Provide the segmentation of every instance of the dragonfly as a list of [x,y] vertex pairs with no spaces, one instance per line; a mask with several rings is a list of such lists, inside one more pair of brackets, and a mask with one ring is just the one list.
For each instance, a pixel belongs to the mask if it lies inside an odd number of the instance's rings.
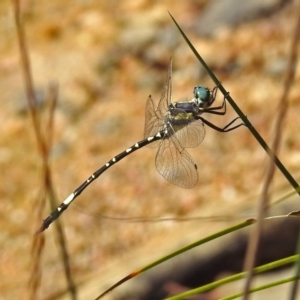
[[211,90],[202,86],[196,86],[193,92],[194,96],[191,100],[172,102],[172,57],[169,63],[166,81],[159,102],[156,104],[150,94],[146,104],[145,118],[144,139],[134,144],[111,159],[99,169],[95,172],[72,193],[45,219],[37,233],[42,232],[50,226],[69,206],[93,181],[115,164],[132,153],[146,146],[158,148],[155,160],[156,169],[166,180],[182,188],[192,188],[198,183],[198,175],[197,166],[186,149],[198,146],[203,140],[205,136],[205,129],[204,124],[220,132],[228,132],[246,124],[242,123],[234,126],[230,126],[240,117],[235,118],[229,123],[225,127],[221,128],[204,119],[201,115],[205,113],[220,115],[226,115],[226,96],[220,106],[212,107],[217,95],[218,85]]

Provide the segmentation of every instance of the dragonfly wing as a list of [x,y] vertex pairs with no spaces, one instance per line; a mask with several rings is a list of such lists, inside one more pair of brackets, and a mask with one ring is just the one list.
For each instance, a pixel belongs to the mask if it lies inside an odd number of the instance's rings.
[[[154,108],[154,102],[151,96],[149,96],[147,101],[146,108],[145,121],[144,134],[144,138],[147,138],[153,136],[159,132],[163,128],[164,124],[164,120],[158,117]],[[151,147],[157,147],[158,143],[158,141],[156,141],[146,146]]]
[[161,96],[161,97],[156,110],[157,115],[162,119],[164,119],[165,112],[169,109],[169,104],[171,103],[172,97],[172,58],[171,58],[169,63],[167,77]]
[[190,148],[198,146],[204,139],[205,135],[205,129],[203,124],[201,120],[197,120],[187,124],[186,126],[176,132],[176,137],[183,148]]
[[[146,108],[145,120],[144,137],[145,138],[152,136],[164,128],[164,124],[165,114],[168,109],[169,109],[169,105],[171,100],[172,86],[171,73],[172,75],[172,59],[171,57],[168,69],[168,73],[167,77],[162,93],[160,100],[157,106],[155,104],[151,96],[149,96],[147,101]],[[147,145],[150,147],[157,147],[159,141],[157,141]]]
[[144,134],[144,138],[146,138],[154,135],[159,131],[162,129],[163,125],[164,124],[163,119],[160,119],[155,110],[155,105],[151,95],[148,98],[146,106],[145,121]]
[[156,157],[156,166],[157,170],[165,179],[174,184],[180,187],[185,188],[191,188],[195,186],[198,180],[197,167],[188,153],[180,144],[175,135],[171,135],[168,139],[160,140],[159,148]]

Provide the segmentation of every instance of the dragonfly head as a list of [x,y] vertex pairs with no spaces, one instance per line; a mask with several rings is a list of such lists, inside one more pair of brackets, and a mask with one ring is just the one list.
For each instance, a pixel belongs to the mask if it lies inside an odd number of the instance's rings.
[[215,93],[207,88],[200,86],[196,86],[194,89],[194,94],[195,98],[193,99],[196,104],[199,108],[207,108],[211,106],[215,99]]

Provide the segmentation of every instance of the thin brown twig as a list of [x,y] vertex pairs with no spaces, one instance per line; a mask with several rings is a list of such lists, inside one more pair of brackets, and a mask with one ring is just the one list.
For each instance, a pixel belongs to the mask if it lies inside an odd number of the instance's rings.
[[[38,209],[38,215],[41,220],[42,210],[45,205],[47,195],[49,196],[52,209],[56,206],[55,195],[53,187],[50,167],[48,162],[52,144],[52,140],[54,119],[54,113],[57,100],[58,88],[56,84],[49,87],[48,95],[49,113],[45,133],[43,134],[41,126],[40,117],[37,111],[37,108],[33,81],[31,73],[30,62],[27,49],[25,32],[22,25],[20,14],[20,5],[19,0],[12,0],[16,27],[20,51],[21,61],[24,79],[28,105],[33,125],[39,152],[42,159],[42,178],[43,182],[42,189],[42,195],[39,202]],[[32,243],[33,263],[32,272],[29,279],[29,299],[35,299],[41,282],[41,271],[40,264],[44,243],[44,237],[35,235]],[[60,247],[60,251],[62,259],[70,293],[73,300],[77,299],[76,288],[71,275],[69,259],[65,240],[60,222],[56,222],[56,229]]]
[[[57,102],[58,94],[58,85],[55,83],[53,83],[49,85],[48,90],[48,99],[47,103],[49,104],[48,115],[48,119],[46,123],[46,128],[47,140],[47,150],[50,151],[52,147],[53,134],[54,124],[54,114]],[[48,158],[50,153],[47,153]]]
[[[48,93],[47,104],[49,104],[49,113],[48,120],[45,133],[40,136],[48,137],[42,140],[48,144],[43,147],[39,148],[44,150],[42,157],[43,157],[42,172],[43,186],[41,190],[41,194],[38,198],[38,205],[36,205],[38,213],[37,214],[39,219],[41,218],[46,201],[47,195],[52,188],[51,180],[51,176],[50,169],[48,164],[48,160],[51,148],[52,135],[53,129],[54,117],[54,113],[57,100],[58,88],[56,85],[50,85]],[[34,236],[32,245],[32,249],[33,265],[31,274],[29,280],[29,299],[35,299],[39,287],[41,283],[41,274],[40,263],[43,249],[45,241],[44,237],[40,239],[36,236]],[[37,114],[36,108],[34,106],[34,114]],[[38,130],[42,130],[41,126]]]
[[[14,15],[20,51],[21,61],[27,99],[29,110],[31,117],[39,151],[44,159],[45,153],[44,142],[40,128],[40,123],[38,115],[36,111],[36,101],[35,97],[33,80],[31,75],[31,71],[30,64],[28,56],[25,33],[22,24],[20,14],[20,4],[18,0],[13,0]],[[31,273],[29,277],[29,299],[35,299],[37,294],[37,290],[41,283],[41,276],[40,259],[42,254],[44,243],[44,238],[33,238],[32,249],[33,264]],[[39,203],[45,203],[45,199]]]
[[33,123],[34,130],[40,152],[44,154],[45,150],[44,148],[44,144],[40,128],[40,121],[38,115],[36,111],[36,98],[35,96],[33,79],[31,73],[31,69],[28,54],[26,40],[26,36],[22,26],[21,17],[20,5],[19,0],[12,0],[13,2],[15,23],[17,32],[22,66],[23,76],[25,82],[25,86],[28,104],[29,109]]
[[[261,233],[263,225],[263,220],[266,214],[269,201],[269,192],[275,171],[275,165],[272,158],[269,162],[266,176],[258,206],[258,210],[257,223],[252,232],[249,240],[244,269],[248,272],[245,284],[243,300],[247,300],[249,296],[249,293],[253,276],[253,270]],[[295,73],[297,62],[297,46],[299,41],[300,25],[300,8],[295,28],[293,30],[293,35],[287,71],[284,82],[282,95],[279,102],[279,112],[276,119],[275,126],[275,133],[272,147],[274,155],[277,155],[279,151],[281,140],[284,124],[289,105],[288,100],[288,96],[294,81]]]

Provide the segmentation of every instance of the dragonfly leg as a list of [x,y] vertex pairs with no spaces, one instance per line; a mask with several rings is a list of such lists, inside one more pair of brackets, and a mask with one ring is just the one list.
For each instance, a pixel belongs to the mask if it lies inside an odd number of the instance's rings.
[[[213,107],[208,108],[203,111],[203,112],[217,115],[225,115],[226,113],[226,98],[229,94],[229,92],[228,91],[224,97],[223,102],[221,106]],[[214,93],[215,88],[217,91],[218,87],[217,85],[213,90],[212,93]],[[215,111],[217,110],[224,110],[222,111]],[[218,92],[215,92],[215,96],[216,94]]]
[[210,122],[199,116],[197,119],[199,119],[205,124],[217,131],[222,132],[228,132],[233,130],[241,126],[247,126],[243,123],[241,123],[235,126],[231,127],[230,126],[238,119],[240,119],[240,117],[237,117],[234,119],[224,127],[222,128],[219,127],[215,125]]
[[215,100],[217,93],[217,92],[219,88],[220,83],[214,87],[211,93],[212,93],[212,96]]

